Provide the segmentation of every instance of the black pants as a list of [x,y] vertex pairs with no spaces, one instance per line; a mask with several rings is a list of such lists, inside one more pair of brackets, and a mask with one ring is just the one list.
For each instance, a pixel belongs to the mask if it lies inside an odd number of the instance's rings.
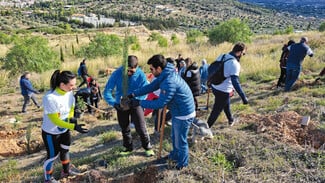
[[215,97],[214,105],[207,122],[209,126],[210,129],[212,125],[213,125],[219,116],[222,111],[223,109],[228,119],[228,122],[232,122],[233,120],[233,118],[230,109],[230,98],[229,93],[226,93],[218,90],[212,89],[213,93]]
[[44,167],[44,172],[45,180],[49,180],[51,177],[53,170],[53,163],[55,159],[59,156],[63,167],[63,170],[66,174],[69,170],[70,160],[69,153],[69,149],[71,142],[71,137],[70,132],[68,129],[65,133],[56,135],[50,134],[42,130],[42,137],[47,153],[47,158],[44,164],[43,169]]
[[118,110],[117,109],[117,114],[118,122],[120,126],[122,131],[123,141],[123,146],[128,150],[133,150],[133,146],[131,133],[130,124],[131,120],[134,123],[137,134],[140,136],[141,144],[142,142],[142,147],[146,150],[148,150],[152,148],[150,143],[150,139],[148,133],[147,134],[146,121],[145,123],[143,108],[139,106],[126,111]]
[[281,87],[280,86],[285,84],[286,76],[286,68],[282,68],[281,66],[281,73],[277,83],[277,87]]
[[88,76],[87,75],[83,75],[81,76],[83,80],[82,83],[80,83],[79,87],[78,85],[79,89],[82,85],[86,84],[87,86],[88,84],[87,85],[88,81],[87,83]]
[[34,104],[38,107],[40,107],[40,105],[38,103],[34,94],[30,94],[32,95],[23,95],[24,99],[23,107],[22,108],[22,112],[26,112],[27,104],[28,106],[30,102],[30,98],[32,100]]

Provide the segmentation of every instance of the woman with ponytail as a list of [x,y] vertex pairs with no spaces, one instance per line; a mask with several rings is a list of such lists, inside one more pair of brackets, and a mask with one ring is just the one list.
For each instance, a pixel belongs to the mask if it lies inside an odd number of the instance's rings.
[[77,124],[77,120],[73,118],[74,114],[75,98],[74,100],[73,90],[76,86],[76,75],[69,71],[63,71],[57,70],[51,75],[50,85],[51,89],[47,92],[43,98],[43,103],[44,109],[42,129],[42,136],[47,153],[47,158],[44,164],[43,168],[44,170],[45,182],[49,183],[58,182],[52,177],[53,169],[53,163],[56,158],[60,157],[63,169],[61,172],[61,178],[77,174],[77,172],[72,170],[70,165],[69,148],[71,143],[71,139],[70,130],[75,130],[81,133],[86,133],[89,131],[87,129],[83,128],[84,124]]

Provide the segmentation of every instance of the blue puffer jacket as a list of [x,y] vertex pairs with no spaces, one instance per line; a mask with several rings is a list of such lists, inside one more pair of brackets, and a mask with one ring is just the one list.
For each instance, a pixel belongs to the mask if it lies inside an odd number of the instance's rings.
[[[114,106],[114,104],[119,104],[120,100],[123,95],[123,73],[124,67],[119,68],[113,72],[106,85],[103,94],[105,100],[109,105]],[[127,93],[131,93],[136,89],[140,87],[142,87],[148,84],[146,77],[143,71],[138,67],[133,75],[129,76],[128,81],[128,89]],[[136,98],[140,100],[145,99],[146,95],[142,95]],[[112,93],[115,88],[115,90],[114,97]]]
[[158,99],[149,101],[150,100],[144,100],[140,101],[140,105],[144,108],[156,109],[163,108],[166,104],[173,117],[174,116],[185,116],[190,114],[194,112],[195,108],[193,96],[191,91],[189,87],[183,79],[176,73],[172,64],[168,63],[165,68],[162,72],[153,82],[146,86],[138,89],[134,91],[134,96],[138,96],[152,92],[160,88],[160,94]]
[[33,93],[37,93],[37,91],[33,88],[32,84],[29,79],[28,79],[23,76],[20,78],[20,82],[21,94],[24,95],[31,95]]

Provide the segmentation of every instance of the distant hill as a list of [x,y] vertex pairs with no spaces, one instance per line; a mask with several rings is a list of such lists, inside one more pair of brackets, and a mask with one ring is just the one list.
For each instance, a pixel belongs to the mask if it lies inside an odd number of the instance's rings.
[[288,1],[280,0],[238,0],[241,2],[245,2],[262,6],[268,8],[274,9],[278,11],[282,11],[289,12],[298,16],[312,17],[319,18],[325,18],[325,0],[286,0]]

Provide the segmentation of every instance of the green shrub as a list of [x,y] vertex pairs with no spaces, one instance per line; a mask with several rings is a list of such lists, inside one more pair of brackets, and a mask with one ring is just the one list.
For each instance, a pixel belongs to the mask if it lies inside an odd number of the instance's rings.
[[122,53],[123,42],[122,41],[118,36],[113,34],[109,35],[106,35],[102,33],[98,33],[93,39],[89,44],[89,45],[81,47],[79,51],[75,54],[81,57],[93,58],[100,57],[105,57],[114,55],[118,55]]
[[251,30],[246,23],[243,22],[236,18],[237,19],[231,19],[227,21],[222,23],[211,30],[208,33],[209,42],[213,45],[215,45],[224,42],[228,42],[235,43],[240,41],[243,42],[249,42],[251,41],[251,37],[253,34]]
[[9,71],[11,75],[19,74],[26,70],[33,71],[38,73],[54,68],[58,68],[60,64],[58,57],[52,49],[48,45],[48,41],[44,38],[37,36],[33,36],[15,41],[15,45],[11,48],[6,56],[3,60],[3,67]]
[[176,34],[173,33],[171,37],[172,44],[175,45],[179,44],[180,41]]
[[203,34],[201,31],[197,30],[193,30],[195,29],[191,30],[187,32],[186,33],[186,42],[190,44],[192,43],[196,43],[198,38],[204,35]]
[[322,22],[319,27],[318,29],[320,32],[324,32],[325,30],[325,22]]

